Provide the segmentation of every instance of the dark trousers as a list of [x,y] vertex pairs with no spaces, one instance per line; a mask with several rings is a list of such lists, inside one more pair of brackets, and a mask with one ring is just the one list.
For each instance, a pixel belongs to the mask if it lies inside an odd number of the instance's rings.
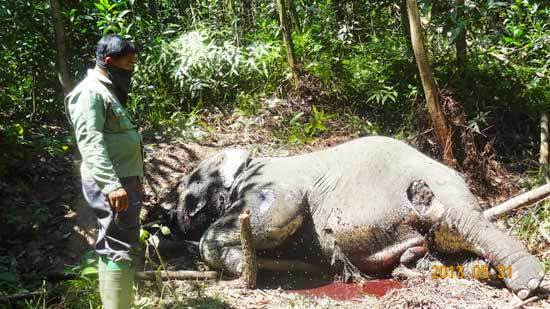
[[140,267],[143,263],[143,251],[139,239],[140,226],[139,217],[142,205],[143,195],[141,188],[141,181],[139,177],[128,177],[120,179],[121,183],[128,195],[128,210],[121,212],[114,212],[110,206],[107,196],[101,192],[95,181],[91,180],[82,179],[82,186],[85,199],[94,212],[98,221],[99,229],[97,239],[94,248],[97,253],[101,256],[105,256],[114,262],[126,261],[130,262],[134,267]]

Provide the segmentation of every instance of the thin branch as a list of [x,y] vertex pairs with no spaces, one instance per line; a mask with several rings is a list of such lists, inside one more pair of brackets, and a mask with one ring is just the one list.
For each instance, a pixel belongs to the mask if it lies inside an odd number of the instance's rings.
[[[214,271],[160,271],[160,277],[165,280],[185,280],[208,279],[218,279],[218,272]],[[156,280],[157,271],[144,271],[140,272],[136,272],[136,280]]]
[[489,209],[484,211],[483,213],[486,218],[490,220],[495,220],[499,216],[508,212],[512,210],[523,206],[532,204],[544,199],[550,196],[550,184],[546,184],[544,185],[515,197],[501,204]]
[[24,299],[30,298],[41,295],[44,293],[41,291],[33,291],[35,292],[21,293],[13,294],[4,296],[0,296],[0,303],[10,303],[8,302]]
[[534,296],[532,297],[527,299],[513,306],[513,309],[521,308],[522,307],[527,304],[531,303],[531,302],[539,300],[541,298],[538,296]]

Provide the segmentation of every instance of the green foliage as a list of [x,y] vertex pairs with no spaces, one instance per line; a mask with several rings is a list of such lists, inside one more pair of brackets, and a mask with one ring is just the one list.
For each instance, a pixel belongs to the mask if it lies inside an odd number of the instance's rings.
[[[33,298],[18,301],[12,305],[18,308],[26,308],[30,309],[39,308],[47,308],[45,303],[49,303],[55,298],[62,298],[61,303],[67,308],[101,308],[101,302],[98,290],[97,267],[97,257],[91,250],[84,255],[82,262],[78,265],[65,268],[65,274],[75,276],[75,279],[67,280],[59,285],[47,285],[44,281],[40,290],[40,294]],[[0,291],[0,295],[5,294],[23,293],[30,292],[26,289],[21,287],[16,270],[16,262],[14,257],[0,256]]]
[[312,107],[312,113],[306,126],[304,131],[307,135],[312,137],[317,135],[327,130],[325,123],[334,116],[327,114],[322,111],[317,110],[316,106],[314,104]]
[[0,122],[4,125],[9,121],[23,122],[28,119],[39,119],[44,116],[55,118],[55,110],[51,108],[56,98],[57,79],[55,73],[54,64],[51,59],[55,59],[55,50],[49,47],[53,31],[50,20],[49,1],[0,1],[0,18],[3,22],[0,26],[1,37],[0,42],[0,59],[2,63],[0,70]]
[[[537,207],[526,209],[522,211],[522,213],[512,220],[512,229],[513,233],[526,242],[529,248],[536,248],[538,244],[547,243],[550,239],[550,203],[546,201],[547,202],[540,202]],[[550,258],[546,257],[543,261],[546,272],[550,270]]]
[[[238,97],[240,93],[272,91],[277,87],[277,83],[285,78],[284,72],[279,65],[284,60],[280,47],[270,43],[257,42],[246,46],[237,46],[226,29],[217,31],[205,29],[188,31],[174,39],[169,39],[158,37],[156,41],[157,47],[149,49],[145,52],[136,71],[134,92],[130,108],[153,124],[172,122],[175,118],[182,119],[182,114],[189,114],[199,106],[215,106],[226,109],[242,103]],[[191,114],[183,118],[194,118]],[[178,31],[174,30],[170,36]]]
[[371,135],[380,135],[381,129],[375,124],[354,114],[349,114],[349,113],[345,115],[345,121],[348,125],[351,130],[356,137]]
[[94,3],[94,5],[98,11],[95,15],[97,21],[97,25],[99,29],[103,34],[112,33],[116,33],[121,35],[125,35],[129,33],[131,28],[132,24],[126,26],[126,22],[124,17],[131,11],[129,10],[119,10],[126,5],[126,1],[114,2],[111,3],[109,0],[100,0]]
[[281,60],[280,49],[272,44],[253,44],[246,47],[237,46],[232,40],[223,40],[217,38],[227,36],[222,32],[214,32],[206,30],[194,31],[185,33],[171,43],[164,46],[164,54],[173,57],[173,77],[178,85],[182,95],[188,100],[209,103],[218,105],[234,101],[236,91],[244,91],[253,89],[257,87],[264,87],[280,77],[272,75],[276,70],[274,66]]
[[[550,202],[546,200],[541,200],[535,204],[520,209],[518,213],[508,219],[508,222],[511,226],[511,232],[525,242],[530,250],[540,251],[545,250],[544,246],[539,245],[547,243],[550,239]],[[526,190],[532,190],[546,184],[544,168],[536,170],[529,170],[526,174],[528,177],[523,178],[519,185]],[[542,260],[546,272],[550,271],[550,258],[544,255]]]
[[300,112],[296,113],[289,119],[284,127],[285,132],[280,135],[288,137],[286,139],[288,143],[295,144],[311,143],[315,137],[328,130],[326,124],[334,115],[327,114],[323,111],[318,109],[313,104],[311,113],[305,121],[304,113]]
[[[435,62],[441,65],[434,71],[443,86],[449,85],[460,92],[461,99],[466,102],[465,106],[470,115],[489,110],[512,110],[516,112],[527,112],[534,116],[547,107],[550,99],[549,64],[550,45],[548,41],[547,29],[550,25],[550,9],[540,1],[516,0],[508,2],[495,1],[479,2],[466,2],[463,16],[440,14],[432,14],[433,18],[427,30],[431,33],[430,42],[431,46],[439,46],[434,54]],[[468,30],[468,56],[465,75],[456,74],[457,68],[452,64],[454,51],[453,44],[457,27]],[[456,13],[456,8],[446,7],[441,4],[430,9],[439,11],[450,10]]]
[[367,102],[371,102],[373,101],[379,104],[385,105],[387,102],[391,102],[395,103],[398,95],[397,91],[392,87],[390,86],[382,86],[381,88],[373,90],[372,93],[367,100]]
[[20,289],[18,285],[18,278],[16,268],[16,261],[14,257],[8,256],[0,256],[0,291],[3,291],[0,295],[4,293],[9,294],[14,293],[19,291]]
[[259,98],[250,94],[251,93],[240,92],[236,99],[236,110],[238,114],[247,116],[256,115],[260,108]]
[[20,123],[16,123],[11,125],[6,125],[0,124],[0,148],[4,149],[0,153],[0,176],[7,174],[14,161],[21,159],[24,155],[22,148],[24,142],[24,128]]
[[[99,293],[98,272],[98,256],[92,251],[87,251],[83,257],[80,264],[74,266],[70,266],[65,269],[65,274],[75,276],[75,279],[66,280],[64,283],[63,302],[67,308],[101,308],[101,301]],[[86,297],[82,297],[82,295],[86,295]]]

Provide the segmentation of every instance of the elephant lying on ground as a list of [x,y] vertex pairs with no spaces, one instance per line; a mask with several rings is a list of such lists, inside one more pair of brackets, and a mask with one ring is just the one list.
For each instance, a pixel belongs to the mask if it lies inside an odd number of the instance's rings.
[[200,254],[204,261],[212,267],[236,275],[242,273],[243,255],[240,242],[238,216],[246,210],[250,213],[254,244],[259,252],[273,252],[277,249],[301,254],[308,261],[318,258],[318,262],[334,268],[340,260],[367,274],[375,274],[390,270],[399,264],[414,261],[425,254],[427,250],[448,253],[467,251],[486,258],[490,266],[504,265],[513,271],[502,280],[508,288],[524,299],[538,287],[544,276],[544,271],[540,262],[526,251],[518,241],[500,230],[483,217],[477,202],[458,173],[403,143],[387,137],[365,137],[321,151],[297,156],[280,158],[250,158],[248,151],[237,149],[224,150],[201,162],[195,170],[181,181],[176,221],[182,233],[200,235]]

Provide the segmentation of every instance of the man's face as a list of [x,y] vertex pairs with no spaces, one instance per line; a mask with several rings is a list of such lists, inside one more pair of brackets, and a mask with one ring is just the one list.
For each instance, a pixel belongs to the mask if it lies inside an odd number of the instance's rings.
[[133,53],[125,56],[114,58],[110,57],[106,57],[105,59],[105,63],[125,70],[132,71],[134,70],[134,67],[137,62],[137,57],[135,53]]

